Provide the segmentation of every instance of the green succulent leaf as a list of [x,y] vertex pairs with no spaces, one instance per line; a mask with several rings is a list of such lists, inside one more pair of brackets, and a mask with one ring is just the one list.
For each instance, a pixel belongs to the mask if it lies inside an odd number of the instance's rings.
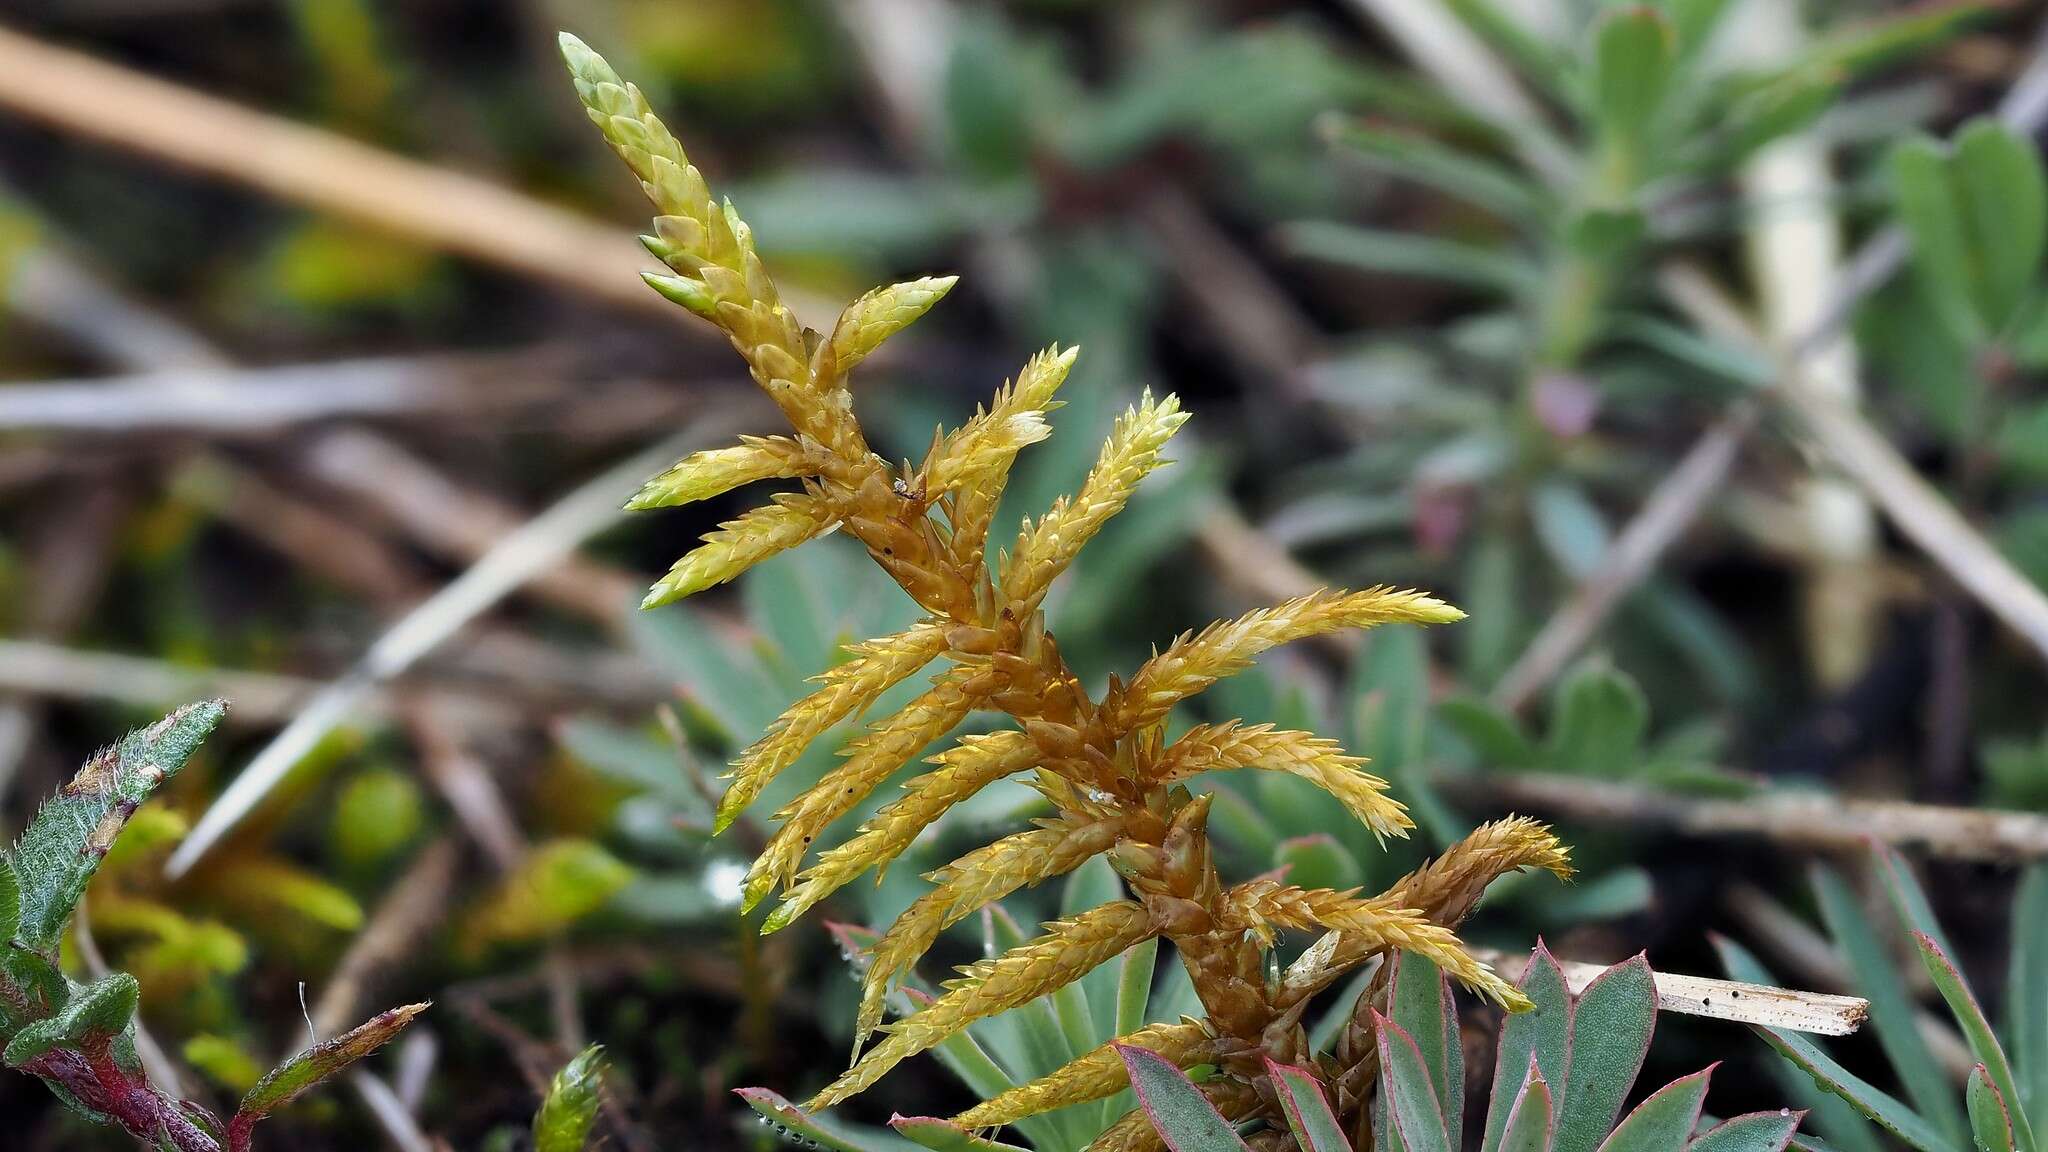
[[1953,1142],[1902,1102],[1851,1073],[1804,1036],[1778,1029],[1758,1028],[1759,1034],[1783,1056],[1811,1076],[1816,1085],[1846,1102],[1865,1118],[1921,1152],[1961,1152],[1961,1146]]
[[130,733],[114,746],[96,753],[70,782],[41,808],[14,848],[13,861],[19,880],[19,911],[14,940],[28,950],[48,954],[57,948],[76,904],[130,815],[167,779],[181,770],[204,738],[218,726],[228,707],[220,700],[187,705],[148,727]]
[[1287,225],[1280,233],[1281,246],[1292,255],[1375,273],[1435,280],[1512,297],[1530,296],[1543,290],[1539,270],[1527,260],[1494,249],[1412,233],[1311,221]]
[[2037,864],[2026,869],[2013,902],[2012,933],[2008,979],[2006,1036],[2010,1043],[2021,1095],[2017,1108],[2034,1110],[2048,1103],[2048,866]]
[[[1859,1111],[1791,1060],[1782,1060],[1771,1070],[1787,1095],[1798,1099],[1807,1106],[1814,1123],[1833,1148],[1846,1152],[1885,1152],[1887,1145],[1875,1128]],[[1738,981],[1768,986],[1778,983],[1776,978],[1753,954],[1727,938],[1714,934],[1711,939],[1728,977]]]
[[1648,728],[1648,704],[1634,680],[1600,660],[1584,662],[1572,670],[1558,689],[1545,756],[1554,770],[1610,778],[1625,776],[1643,761],[1643,740]]
[[586,1048],[555,1075],[533,1122],[534,1152],[584,1152],[602,1102],[602,1082],[608,1063],[602,1046],[593,1045]]
[[1980,119],[1962,129],[1951,148],[1925,138],[1906,141],[1895,148],[1892,159],[1893,186],[1901,223],[1913,241],[1915,268],[1935,307],[1955,332],[1979,342],[2006,329],[2038,283],[2044,246],[2048,244],[2048,180],[2035,147],[1994,120]]
[[932,1117],[912,1117],[899,1115],[891,1118],[890,1125],[896,1132],[923,1147],[939,1152],[1027,1152],[1017,1146],[984,1137],[942,1118]]
[[1855,988],[1870,1001],[1875,1034],[1917,1112],[1958,1142],[1964,1136],[1964,1118],[1954,1097],[1950,1080],[1941,1072],[1918,1029],[1915,1007],[1894,962],[1847,884],[1830,869],[1817,867],[1812,878],[1824,921],[1855,977]]
[[1367,166],[1478,206],[1508,221],[1520,223],[1539,221],[1540,194],[1518,175],[1492,161],[1413,133],[1388,129],[1372,123],[1346,121],[1329,130],[1332,139]]
[[1117,1045],[1139,1101],[1171,1152],[1249,1152],[1248,1148],[1232,1126],[1178,1067],[1155,1053],[1129,1045]]
[[1428,1069],[1436,1098],[1443,1105],[1447,1144],[1453,1150],[1462,1146],[1462,1108],[1452,1108],[1450,1103],[1462,1101],[1464,1089],[1463,1050],[1451,987],[1439,969],[1427,959],[1407,952],[1396,952],[1390,961],[1393,965],[1389,1003],[1393,1021],[1413,1039]]
[[1609,10],[1595,27],[1591,86],[1595,116],[1603,131],[1620,141],[1635,143],[1659,110],[1675,70],[1677,43],[1672,25],[1662,14],[1646,5]]
[[1453,696],[1442,701],[1437,707],[1439,717],[1470,746],[1486,767],[1521,768],[1535,766],[1539,757],[1536,746],[1515,718],[1495,709],[1479,698],[1467,696]]
[[1289,882],[1303,887],[1346,890],[1363,886],[1364,870],[1358,859],[1329,833],[1315,833],[1281,841],[1276,847],[1272,862],[1276,870],[1283,870]]

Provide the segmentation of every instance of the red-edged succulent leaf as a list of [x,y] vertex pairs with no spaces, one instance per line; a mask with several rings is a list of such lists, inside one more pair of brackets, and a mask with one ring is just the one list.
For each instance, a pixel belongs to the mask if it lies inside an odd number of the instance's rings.
[[1279,1063],[1267,1058],[1265,1062],[1267,1072],[1301,1152],[1352,1152],[1350,1143],[1329,1106],[1321,1085],[1313,1075],[1303,1068]]
[[1505,1119],[1499,1152],[1549,1152],[1554,1136],[1554,1111],[1550,1087],[1541,1075],[1536,1058],[1532,1053],[1527,1071],[1519,1089],[1513,1097]]
[[1462,1101],[1464,1073],[1462,1044],[1451,987],[1437,966],[1424,957],[1405,952],[1395,952],[1390,982],[1389,1009],[1392,1020],[1414,1039],[1429,1071],[1438,1101],[1443,1107],[1449,1148],[1462,1147],[1462,1108],[1450,1106],[1452,1101]]
[[1250,1152],[1233,1127],[1179,1068],[1154,1052],[1128,1045],[1117,1045],[1141,1105],[1171,1152]]
[[733,1090],[758,1116],[761,1121],[791,1143],[832,1152],[902,1152],[913,1147],[890,1132],[839,1123],[800,1108],[777,1093],[766,1088],[751,1087]]
[[1983,1063],[1973,1067],[1967,1082],[1966,1093],[1967,1110],[1978,1152],[2014,1152],[2015,1136],[2011,1110]]
[[1576,999],[1572,1016],[1569,1067],[1562,1086],[1554,1089],[1558,1102],[1557,1129],[1553,1144],[1554,1152],[1593,1152],[1609,1134],[1642,1065],[1654,1031],[1656,1000],[1654,977],[1644,955],[1640,954],[1599,974]]
[[891,1118],[890,1127],[913,1142],[936,1152],[1028,1152],[1017,1146],[984,1137],[942,1118],[925,1116],[912,1117],[898,1114]]
[[1534,1061],[1556,1108],[1570,1068],[1574,1006],[1563,971],[1540,938],[1517,985],[1534,1006],[1531,1011],[1510,1015],[1503,1024],[1496,1051],[1495,1068],[1482,1152],[1499,1152],[1508,1118],[1524,1080],[1524,1072]]
[[1453,1152],[1427,1064],[1413,1038],[1391,1020],[1374,1011],[1373,1016],[1381,1062],[1382,1090],[1386,1095],[1388,1112],[1406,1152]]
[[[2012,1070],[1997,1036],[1959,970],[1941,944],[1929,933],[1916,930],[1912,934],[1929,975],[1959,1024],[1970,1048],[2003,1102],[2017,1103],[2020,1098]],[[2030,1122],[2024,1111],[2015,1107],[2007,1110],[2015,1146],[2023,1152],[2034,1152],[2035,1140]]]
[[1646,1098],[1618,1124],[1601,1144],[1601,1152],[1681,1152],[1689,1141],[1699,1118],[1715,1065],[1691,1075],[1672,1082]]
[[1783,1109],[1776,1111],[1743,1114],[1724,1121],[1694,1139],[1686,1152],[1784,1152],[1805,1116],[1805,1111]]

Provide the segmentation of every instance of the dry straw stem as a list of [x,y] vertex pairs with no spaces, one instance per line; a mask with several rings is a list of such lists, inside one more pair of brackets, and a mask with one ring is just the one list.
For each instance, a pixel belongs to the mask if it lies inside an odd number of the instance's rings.
[[1893,801],[1862,800],[1821,793],[1768,792],[1733,800],[1687,796],[1641,786],[1554,774],[1500,772],[1484,774],[1438,773],[1433,780],[1448,796],[1473,806],[1528,808],[1580,821],[1645,828],[1655,826],[1698,837],[1758,837],[1788,849],[1811,852],[1864,851],[1872,841],[1950,859],[2011,863],[2048,859],[2048,816],[2025,812],[1937,806]]
[[[1808,386],[1797,369],[1786,368],[1766,394],[1796,416],[1810,438],[1842,472],[1864,489],[1900,530],[1953,579],[2048,659],[2048,598],[2022,574],[1892,447],[1858,412]],[[1710,335],[1768,356],[1772,350],[1707,274],[1689,265],[1673,264],[1660,275],[1660,284],[1671,303]]]
[[[1789,989],[1658,971],[1654,976],[1659,1011],[1830,1036],[1848,1035],[1857,1031],[1868,1017],[1869,1003],[1864,998]],[[1560,960],[1569,990],[1576,996],[1607,968],[1603,965]],[[1502,972],[1518,978],[1528,956],[1481,949],[1475,951]]]
[[[1368,898],[1259,880],[1226,889],[1209,857],[1209,796],[1193,796],[1183,781],[1202,771],[1244,767],[1294,772],[1330,792],[1379,833],[1401,835],[1410,821],[1357,759],[1317,737],[1258,726],[1204,727],[1193,739],[1167,744],[1164,721],[1175,707],[1279,644],[1388,622],[1445,623],[1463,614],[1426,594],[1383,587],[1354,592],[1315,591],[1182,636],[1096,700],[1066,666],[1040,607],[1051,585],[1154,468],[1185,418],[1174,397],[1145,397],[1121,416],[1079,491],[1022,528],[1009,548],[991,552],[988,537],[995,500],[1019,451],[1049,434],[1044,420],[1074,355],[1054,349],[1035,358],[960,429],[935,433],[923,462],[894,466],[871,452],[855,412],[846,370],[929,307],[952,283],[950,276],[889,286],[855,300],[829,334],[802,328],[782,301],[743,220],[712,188],[643,96],[579,41],[564,36],[563,51],[588,115],[642,184],[659,213],[645,242],[671,272],[646,279],[659,294],[722,328],[795,435],[699,453],[664,472],[634,502],[647,508],[697,498],[757,479],[797,485],[704,539],[649,596],[657,604],[737,576],[756,560],[834,526],[854,537],[927,614],[907,632],[863,644],[736,761],[720,820],[727,823],[818,735],[895,685],[923,676],[926,691],[847,746],[842,763],[774,815],[780,824],[743,885],[747,908],[783,889],[763,931],[777,930],[865,870],[884,868],[949,808],[995,779],[1022,773],[1055,811],[1037,827],[967,855],[929,877],[937,886],[882,935],[863,995],[862,1044],[892,983],[944,927],[1022,885],[1048,880],[1106,852],[1130,894],[1048,926],[1043,935],[964,970],[939,999],[881,1030],[884,1038],[811,1103],[824,1108],[865,1089],[898,1062],[940,1043],[970,1023],[1057,990],[1136,943],[1162,936],[1176,944],[1240,1089],[1265,1072],[1252,1053],[1301,1058],[1300,1008],[1262,978],[1273,938],[1282,929],[1330,931],[1353,944],[1333,974],[1394,947],[1418,949],[1476,991],[1514,1007],[1526,1002],[1417,907],[1462,898],[1434,891]],[[975,711],[1001,714],[1018,726],[944,751],[848,841],[804,866],[825,830]],[[1105,1073],[1083,1062],[1033,1092],[1048,1108],[1095,1086]],[[1562,858],[1546,830],[1528,833]]]
[[252,760],[210,807],[166,864],[167,873],[174,878],[188,871],[252,810],[306,753],[375,694],[378,687],[401,674],[532,578],[550,569],[617,519],[619,506],[636,483],[659,462],[721,430],[722,418],[714,416],[591,479],[515,530],[501,537],[462,575],[395,623],[374,642],[352,670],[304,702],[290,724]]
[[513,355],[384,357],[247,369],[190,368],[152,371],[125,378],[58,379],[10,384],[0,395],[0,430],[90,434],[96,436],[196,433],[217,437],[269,435],[298,424],[337,419],[460,414],[474,418],[528,409],[563,398],[562,372],[547,365],[546,349],[530,349]]
[[[1663,554],[1704,511],[1731,473],[1740,447],[1758,418],[1752,402],[1744,401],[1716,421],[1685,454],[1616,537],[1601,565],[1546,623],[1491,694],[1495,704],[1517,711],[1560,673],[1634,587],[1653,569]],[[1853,316],[1857,304],[1896,275],[1910,254],[1909,242],[1901,229],[1888,226],[1867,241],[1847,262],[1809,328],[1782,347],[1782,374],[1794,380],[1810,360],[1833,343]],[[2001,121],[2029,138],[2048,120],[2048,26],[2044,26],[2025,70],[1998,105]],[[1696,298],[1694,306],[1718,310],[1718,305]],[[1753,337],[1746,322],[1735,326]]]
[[676,314],[635,282],[648,262],[624,231],[482,180],[405,158],[320,129],[307,127],[0,28],[0,106],[65,131],[233,182],[621,307],[674,318]]

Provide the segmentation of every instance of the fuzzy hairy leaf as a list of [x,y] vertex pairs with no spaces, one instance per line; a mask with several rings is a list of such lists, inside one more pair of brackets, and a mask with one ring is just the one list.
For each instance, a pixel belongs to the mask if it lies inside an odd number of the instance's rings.
[[20,883],[18,920],[13,939],[23,948],[48,955],[58,947],[73,910],[130,815],[165,780],[182,769],[202,741],[218,726],[226,711],[225,701],[209,701],[184,707],[148,727],[131,732],[116,745],[96,753],[70,782],[42,806],[15,846],[12,860]]
[[29,1024],[18,1031],[5,1048],[4,1059],[9,1067],[20,1068],[57,1048],[88,1048],[95,1044],[107,1045],[128,1028],[133,1019],[139,1000],[139,986],[134,977],[118,971],[73,992],[65,1005],[51,1017]]
[[23,896],[20,879],[11,859],[0,852],[0,942],[10,941],[14,939],[20,926]]
[[247,1126],[276,1113],[309,1090],[385,1046],[430,1005],[420,1003],[386,1011],[342,1035],[309,1047],[281,1063],[242,1098],[234,1123]]

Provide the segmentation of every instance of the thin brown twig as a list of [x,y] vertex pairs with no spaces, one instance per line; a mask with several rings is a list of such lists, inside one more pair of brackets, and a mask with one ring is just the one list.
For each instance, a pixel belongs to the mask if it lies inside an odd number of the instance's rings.
[[1138,216],[1157,241],[1161,256],[1180,287],[1204,321],[1203,329],[1216,340],[1236,371],[1258,395],[1270,389],[1291,403],[1308,401],[1312,389],[1303,365],[1313,358],[1322,339],[1312,323],[1255,261],[1219,230],[1183,190],[1170,186],[1157,190],[1138,206]]
[[1720,799],[1679,794],[1644,786],[1557,774],[1500,771],[1486,773],[1438,772],[1431,779],[1446,795],[1468,806],[1490,810],[1528,809],[1592,823],[1666,829],[1698,837],[1757,837],[1790,851],[1865,851],[1872,841],[1900,848],[1915,848],[1937,857],[2013,864],[2048,858],[2048,817],[2035,813],[1847,798],[1830,794],[1768,791],[1738,799]]
[[1489,694],[1494,706],[1517,712],[1567,665],[1620,603],[1650,572],[1729,476],[1744,441],[1757,422],[1758,407],[1743,400],[1713,424],[1654,489],[1610,545],[1597,568],[1548,619]]
[[[22,638],[56,640],[74,631],[96,603],[112,570],[119,530],[132,502],[124,488],[109,484],[92,488],[82,499],[69,502],[60,515],[39,526],[30,548],[30,571],[24,585],[24,607],[18,625]],[[39,697],[29,694],[0,697],[0,799],[4,799],[14,778],[31,751],[42,719]]]
[[[319,690],[320,682],[282,674],[221,668],[191,667],[145,657],[72,648],[40,641],[0,639],[0,690],[68,700],[113,701],[153,709],[208,696],[234,700],[228,723],[252,727],[278,724],[294,715],[301,701]],[[366,710],[386,715],[396,699],[426,693],[503,716],[504,710],[494,699],[443,684],[424,684],[416,678],[365,698]]]
[[267,114],[5,29],[0,29],[0,107],[70,133],[233,182],[630,310],[674,321],[689,316],[645,289],[638,276],[651,262],[626,231],[480,179],[396,155],[335,134]]
[[320,1035],[338,1035],[356,1022],[359,1013],[385,974],[407,958],[407,953],[433,932],[445,915],[453,890],[461,852],[455,840],[445,835],[424,847],[386,894],[335,967],[311,1013],[315,1029]]
[[[416,542],[445,559],[473,564],[528,517],[501,501],[452,480],[386,438],[346,428],[323,435],[298,458],[308,474],[373,506]],[[650,578],[573,554],[535,577],[526,586],[532,594],[618,634]]]

